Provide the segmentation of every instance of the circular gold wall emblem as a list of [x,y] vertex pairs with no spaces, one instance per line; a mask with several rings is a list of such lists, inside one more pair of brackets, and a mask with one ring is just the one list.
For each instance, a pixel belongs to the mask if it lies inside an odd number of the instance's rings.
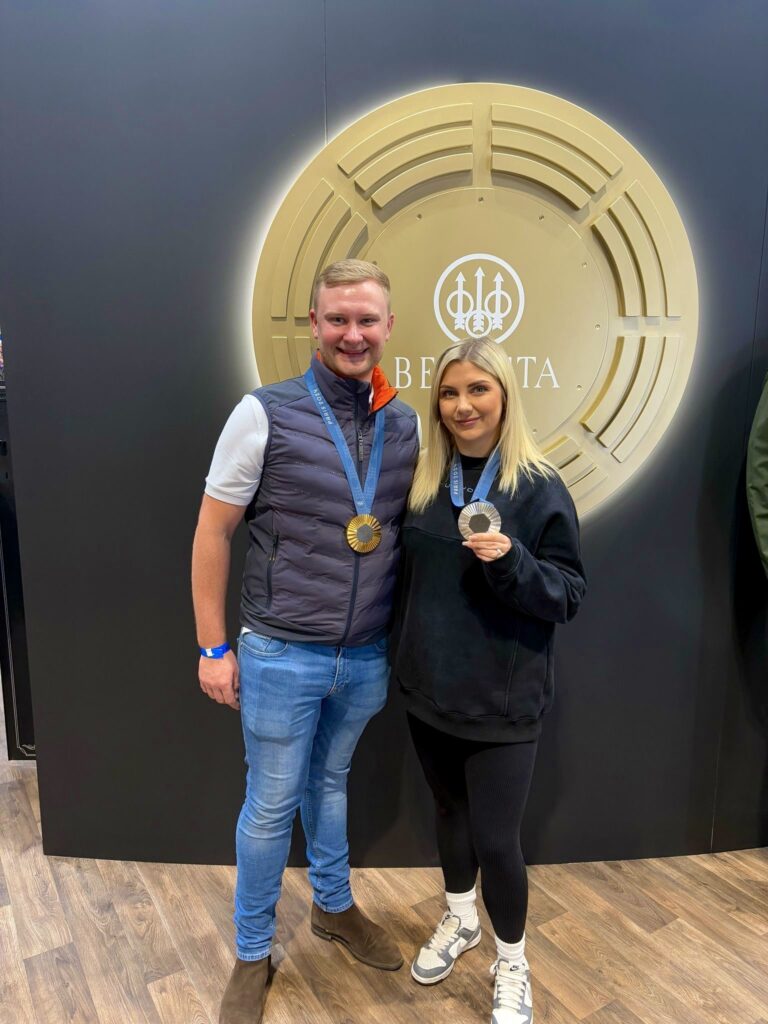
[[508,84],[465,84],[440,87],[405,96],[364,116],[324,147],[295,182],[271,224],[259,261],[253,300],[254,348],[263,383],[303,374],[314,349],[308,318],[312,282],[320,268],[337,259],[356,256],[376,262],[391,277],[396,324],[381,367],[425,421],[432,368],[439,353],[453,341],[487,334],[505,350],[515,370],[529,420],[543,449],[558,467],[582,514],[598,506],[639,468],[663,436],[682,397],[693,360],[697,332],[698,296],[694,261],[683,223],[669,194],[647,161],[616,131],[590,113],[558,97]]

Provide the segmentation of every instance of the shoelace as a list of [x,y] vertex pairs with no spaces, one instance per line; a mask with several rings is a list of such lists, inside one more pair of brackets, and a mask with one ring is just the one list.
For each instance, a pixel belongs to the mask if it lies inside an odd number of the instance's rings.
[[[459,918],[446,912],[427,944],[427,948],[436,952],[441,953],[445,951],[451,943],[455,941],[461,926],[461,922]],[[455,921],[456,925],[449,925],[448,921]]]
[[491,967],[491,974],[496,976],[496,996],[500,1007],[518,1010],[522,1006],[525,995],[527,980],[527,969],[522,966],[511,966],[507,961],[497,960]]

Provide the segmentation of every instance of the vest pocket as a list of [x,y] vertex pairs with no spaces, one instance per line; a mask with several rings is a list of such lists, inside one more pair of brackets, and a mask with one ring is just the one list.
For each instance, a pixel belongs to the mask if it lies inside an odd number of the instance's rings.
[[268,560],[267,569],[266,589],[267,593],[267,608],[271,607],[273,594],[272,583],[273,570],[277,555],[279,542],[279,535],[276,534],[273,536],[271,552]]

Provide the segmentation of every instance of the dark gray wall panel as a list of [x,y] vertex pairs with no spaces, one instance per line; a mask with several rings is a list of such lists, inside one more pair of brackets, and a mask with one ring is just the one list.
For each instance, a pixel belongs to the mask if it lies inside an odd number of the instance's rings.
[[[463,80],[510,82],[559,94],[610,122],[652,162],[681,210],[696,256],[702,300],[700,342],[688,393],[657,457],[583,529],[591,592],[581,614],[559,637],[557,705],[545,729],[526,829],[526,852],[538,860],[678,853],[709,848],[714,820],[716,845],[752,845],[765,836],[765,722],[753,708],[766,660],[758,608],[736,601],[755,568],[741,500],[745,434],[768,358],[766,290],[755,330],[768,175],[768,14],[763,3],[525,3],[391,0],[384,19],[353,2],[146,4],[4,4],[0,56],[3,159],[0,163],[0,314],[5,341],[46,850],[52,853],[214,862],[232,859],[234,821],[242,794],[242,749],[237,718],[199,695],[188,583],[189,550],[203,478],[219,428],[232,405],[256,380],[247,317],[258,232],[304,162],[332,135],[369,108],[414,89]],[[357,863],[400,864],[434,862],[431,810],[395,698],[361,742],[350,783],[350,843]]]
[[5,4],[0,59],[3,107],[2,318],[6,351],[37,736],[46,851],[213,861],[232,856],[234,819],[242,792],[242,744],[235,714],[217,714],[198,690],[189,590],[189,551],[204,476],[219,429],[236,400],[256,383],[248,316],[249,274],[259,227],[307,145],[320,147],[324,141],[322,4]]

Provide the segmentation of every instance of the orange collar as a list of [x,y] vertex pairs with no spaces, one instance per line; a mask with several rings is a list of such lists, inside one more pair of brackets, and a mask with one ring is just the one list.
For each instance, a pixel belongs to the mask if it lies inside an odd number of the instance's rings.
[[382,408],[398,395],[397,389],[390,385],[383,371],[376,365],[373,370],[372,380],[373,400],[371,406],[371,411],[375,412]]

